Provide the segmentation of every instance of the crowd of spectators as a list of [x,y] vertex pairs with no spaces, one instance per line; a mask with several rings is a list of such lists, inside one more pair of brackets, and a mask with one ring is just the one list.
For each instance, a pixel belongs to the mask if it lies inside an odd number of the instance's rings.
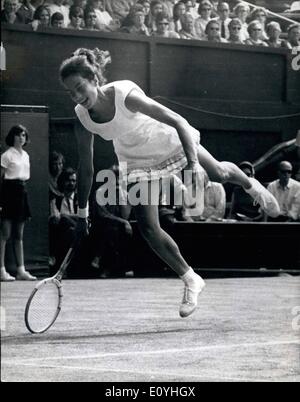
[[[275,17],[264,8],[250,7],[238,0],[218,1],[203,0],[199,2],[194,0],[2,0],[1,21],[11,24],[29,24],[34,31],[44,27],[79,30],[90,30],[104,32],[120,32],[140,35],[191,40],[197,40],[224,43],[246,44],[251,46],[280,47],[291,49],[300,45],[300,23],[292,23],[286,28],[281,25],[281,20]],[[290,10],[297,11],[297,2],[289,2]]]

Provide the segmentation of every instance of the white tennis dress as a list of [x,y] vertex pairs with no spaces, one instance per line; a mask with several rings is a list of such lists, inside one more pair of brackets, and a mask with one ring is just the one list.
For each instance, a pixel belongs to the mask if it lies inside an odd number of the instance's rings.
[[[122,175],[129,183],[147,180],[155,180],[175,174],[181,170],[187,165],[187,161],[184,150],[177,131],[172,127],[158,121],[146,115],[139,112],[134,113],[127,109],[125,105],[125,100],[128,94],[134,89],[144,93],[136,84],[127,80],[122,81],[116,81],[105,85],[103,88],[114,87],[115,93],[115,114],[112,120],[108,122],[100,124],[93,121],[90,116],[88,110],[79,104],[75,107],[75,111],[81,123],[89,132],[99,135],[104,139],[113,141],[114,148],[119,161]],[[200,133],[191,126],[191,135],[198,144],[200,140]],[[127,164],[127,168],[124,172],[125,161]]]

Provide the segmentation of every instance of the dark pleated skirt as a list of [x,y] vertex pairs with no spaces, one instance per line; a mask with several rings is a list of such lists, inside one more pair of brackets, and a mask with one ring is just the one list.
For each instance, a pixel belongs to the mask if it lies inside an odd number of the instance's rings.
[[1,215],[2,219],[7,219],[15,221],[24,221],[31,217],[31,214],[28,200],[28,196],[26,186],[26,182],[21,180],[4,180],[2,185],[1,194],[1,208],[2,206]]

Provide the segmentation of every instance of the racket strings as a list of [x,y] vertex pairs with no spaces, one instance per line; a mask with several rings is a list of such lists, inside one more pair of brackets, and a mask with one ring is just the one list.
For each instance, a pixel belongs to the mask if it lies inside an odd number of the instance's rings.
[[59,293],[59,289],[56,284],[52,282],[48,282],[41,287],[34,295],[29,306],[27,319],[30,327],[34,332],[41,332],[49,327],[54,321],[57,315],[60,302]]

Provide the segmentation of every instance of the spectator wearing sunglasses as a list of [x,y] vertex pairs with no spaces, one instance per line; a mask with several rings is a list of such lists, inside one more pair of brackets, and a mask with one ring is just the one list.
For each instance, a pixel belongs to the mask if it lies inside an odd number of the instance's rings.
[[242,24],[241,35],[242,40],[245,40],[249,38],[248,29],[247,19],[250,12],[250,9],[248,5],[242,3],[238,3],[234,8],[233,11],[235,16],[240,20]]
[[250,20],[252,21],[256,20],[260,22],[262,26],[261,39],[265,41],[269,38],[268,37],[265,30],[266,28],[267,12],[263,9],[261,8],[257,8],[252,12],[250,16]]
[[205,40],[206,38],[205,30],[208,23],[211,19],[212,9],[212,4],[208,1],[204,1],[200,3],[198,10],[198,12],[200,16],[196,19],[195,24],[195,32],[199,39]]
[[296,221],[299,219],[300,211],[300,183],[297,181],[291,178],[292,174],[293,168],[290,162],[286,161],[281,161],[278,166],[278,179],[270,183],[267,188],[271,192],[278,202],[280,209],[280,215],[276,218],[268,218],[268,221],[277,221],[281,222],[292,221]]
[[255,21],[250,22],[248,26],[248,29],[249,37],[245,42],[246,45],[259,46],[267,47],[268,45],[266,42],[261,39],[262,35],[262,31],[263,29],[261,23],[257,20],[253,20]]
[[156,17],[155,24],[156,22],[156,31],[152,32],[152,36],[158,37],[169,38],[180,38],[179,34],[177,32],[170,30],[170,25],[168,15],[164,13],[159,13]]
[[213,19],[208,22],[208,23],[205,30],[206,38],[206,40],[210,42],[221,43],[227,43],[227,40],[221,37],[221,28],[219,20]]
[[84,23],[84,12],[82,8],[77,6],[71,6],[69,15],[70,23],[68,26],[69,29],[74,29],[79,30],[83,29]]
[[240,20],[237,18],[233,18],[230,22],[228,26],[229,31],[229,35],[228,42],[234,44],[244,44],[244,40],[242,38],[241,32],[242,28],[242,24]]

